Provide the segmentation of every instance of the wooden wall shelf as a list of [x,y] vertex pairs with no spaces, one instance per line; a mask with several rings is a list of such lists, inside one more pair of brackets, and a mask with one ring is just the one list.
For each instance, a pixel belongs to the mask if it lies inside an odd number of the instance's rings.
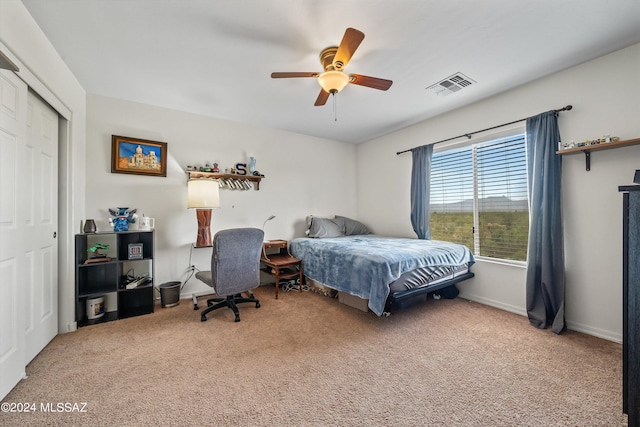
[[590,155],[591,151],[596,151],[617,148],[628,146],[636,145],[640,144],[640,138],[628,140],[584,146],[580,147],[572,148],[556,151],[556,154],[563,155],[570,154],[583,153],[585,154],[586,170],[589,171],[590,169]]
[[253,183],[256,191],[259,191],[260,182],[265,176],[241,175],[237,174],[219,173],[210,172],[190,171],[186,171],[189,176],[189,179],[207,178],[231,180],[247,180]]

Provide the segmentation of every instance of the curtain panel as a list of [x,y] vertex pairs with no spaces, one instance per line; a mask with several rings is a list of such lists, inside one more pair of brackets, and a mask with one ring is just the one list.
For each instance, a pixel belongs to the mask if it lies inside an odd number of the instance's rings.
[[430,185],[431,163],[433,151],[433,145],[425,145],[411,150],[412,154],[411,195],[411,222],[414,231],[420,239],[430,239],[429,211],[430,209]]
[[551,326],[553,332],[558,334],[566,329],[565,318],[565,276],[563,230],[561,198],[562,156],[556,154],[556,148],[560,139],[556,112],[550,111],[527,119],[526,128],[528,187],[530,207],[530,217],[526,282],[526,304],[529,321],[533,326],[543,329]]

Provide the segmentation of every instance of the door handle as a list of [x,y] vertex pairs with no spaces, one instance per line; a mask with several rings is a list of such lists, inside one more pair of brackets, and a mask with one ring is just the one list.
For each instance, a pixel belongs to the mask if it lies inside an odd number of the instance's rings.
[[54,230],[53,234],[53,238],[56,238],[57,236],[57,234]]

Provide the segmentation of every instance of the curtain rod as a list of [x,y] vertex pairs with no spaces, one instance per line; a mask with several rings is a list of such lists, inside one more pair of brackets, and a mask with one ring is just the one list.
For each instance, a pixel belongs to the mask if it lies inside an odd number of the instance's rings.
[[[506,126],[526,120],[535,116],[531,116],[521,119],[484,129],[468,133],[454,137],[442,140],[432,143],[434,145],[440,143],[449,141],[463,137],[470,139],[473,134],[481,133],[490,130]],[[560,109],[552,110],[556,113],[563,111],[568,111],[572,109],[572,105],[568,105]],[[422,147],[429,144],[425,144],[420,146],[398,152],[395,154],[399,155],[404,153],[409,152],[416,148]]]

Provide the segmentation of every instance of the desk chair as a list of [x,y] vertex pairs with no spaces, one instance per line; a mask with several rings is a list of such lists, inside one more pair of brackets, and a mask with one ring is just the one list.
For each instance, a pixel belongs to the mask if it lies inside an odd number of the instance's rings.
[[255,228],[238,228],[219,231],[215,234],[213,240],[213,247],[210,271],[203,271],[196,273],[196,278],[211,286],[219,297],[212,298],[207,300],[207,308],[201,312],[201,321],[206,321],[208,313],[219,308],[228,307],[235,313],[235,322],[241,321],[236,303],[252,302],[256,304],[256,308],[260,307],[260,302],[251,295],[247,299],[240,294],[256,288],[260,285],[260,259],[264,234],[262,230]]

